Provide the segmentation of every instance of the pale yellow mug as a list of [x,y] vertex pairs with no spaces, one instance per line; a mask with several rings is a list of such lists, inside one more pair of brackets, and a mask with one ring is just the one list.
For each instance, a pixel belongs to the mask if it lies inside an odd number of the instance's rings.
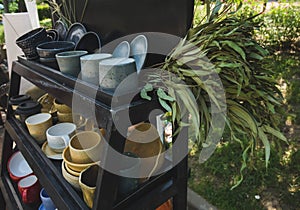
[[25,123],[31,136],[36,140],[38,144],[42,144],[46,139],[46,130],[52,126],[52,118],[51,114],[47,113],[39,113],[26,118]]
[[69,143],[70,154],[72,162],[77,163],[89,163],[96,162],[100,160],[101,151],[102,143],[101,145],[102,136],[100,133],[92,131],[81,131],[83,132],[76,133],[71,139]]

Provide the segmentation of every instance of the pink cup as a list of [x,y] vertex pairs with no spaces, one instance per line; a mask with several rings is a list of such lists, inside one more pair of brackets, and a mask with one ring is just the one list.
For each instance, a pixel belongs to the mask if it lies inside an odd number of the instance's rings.
[[38,179],[35,175],[31,175],[21,179],[18,183],[18,189],[20,193],[22,200],[24,203],[29,204],[34,203],[39,201],[40,185]]

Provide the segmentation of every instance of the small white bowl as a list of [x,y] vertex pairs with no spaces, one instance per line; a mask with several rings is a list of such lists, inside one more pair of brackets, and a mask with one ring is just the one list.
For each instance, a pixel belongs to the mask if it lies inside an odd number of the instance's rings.
[[8,171],[12,180],[16,182],[25,177],[33,173],[32,169],[30,167],[20,151],[18,151],[13,154],[8,161],[7,165]]

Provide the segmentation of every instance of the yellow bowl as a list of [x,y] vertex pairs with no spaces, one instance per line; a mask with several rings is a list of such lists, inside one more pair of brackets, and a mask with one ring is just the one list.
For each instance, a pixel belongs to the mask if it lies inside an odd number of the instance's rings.
[[70,107],[65,104],[59,103],[61,102],[57,101],[57,99],[54,99],[53,103],[54,107],[58,112],[65,113],[71,113],[72,111]]
[[68,122],[72,123],[73,121],[72,117],[72,113],[67,113],[59,112],[58,110],[57,115],[57,117],[59,122]]
[[[64,150],[62,154],[63,159],[66,164],[68,168],[76,172],[80,172],[87,168],[88,167],[96,163],[94,162],[88,163],[75,163],[71,161],[70,150],[69,151],[69,146],[67,146]],[[101,162],[96,162],[98,164]]]
[[75,176],[79,177],[80,176],[80,172],[75,171],[70,168],[69,167],[65,162],[65,168],[68,173]]
[[66,167],[65,163],[66,164],[63,160],[62,162],[62,174],[66,181],[70,183],[75,189],[81,191],[81,188],[79,184],[79,176],[75,176],[71,174],[67,171]]

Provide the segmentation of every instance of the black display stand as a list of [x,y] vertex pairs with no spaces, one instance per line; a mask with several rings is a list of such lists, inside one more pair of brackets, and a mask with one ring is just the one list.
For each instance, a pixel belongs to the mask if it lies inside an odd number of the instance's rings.
[[[2,143],[1,160],[1,177],[0,182],[2,195],[0,195],[0,201],[3,195],[7,209],[36,209],[36,206],[30,206],[23,204],[19,196],[16,184],[11,181],[6,167],[8,159],[15,150],[20,150],[42,185],[53,200],[58,209],[88,209],[80,193],[76,192],[61,174],[60,167],[61,162],[48,159],[42,151],[40,147],[21,124],[13,115],[9,107],[5,127],[5,135]],[[67,76],[56,70],[49,68],[34,61],[29,61],[20,56],[18,61],[13,62],[9,96],[14,96],[19,94],[21,76],[55,97],[60,101],[72,107],[72,99],[74,95],[86,102],[96,106],[96,113],[98,126],[106,129],[105,138],[111,147],[122,154],[126,139],[119,132],[114,123],[113,118],[121,116],[124,111],[127,111],[128,106],[124,107],[121,103],[117,106],[112,108],[110,105],[113,98],[111,93],[99,90],[96,87],[72,77]],[[182,210],[186,209],[187,203],[187,156],[177,164],[174,164],[182,154],[186,154],[187,148],[187,128],[183,128],[183,132],[185,141],[179,151],[172,151],[172,157],[164,162],[170,170],[151,178],[140,186],[137,190],[126,197],[127,198],[117,199],[119,176],[113,174],[105,170],[100,170],[97,182],[93,209],[103,210],[116,209],[122,210],[127,209],[131,210],[136,209],[155,209],[169,199],[172,199],[174,210]],[[155,99],[149,101],[143,100],[137,95],[131,102],[129,106],[129,113],[132,124],[150,120],[148,118],[151,111],[160,107]],[[122,103],[122,98],[127,97],[125,94],[113,99]],[[111,154],[109,149],[106,154],[105,158],[109,159]],[[0,209],[4,209],[4,202],[0,202]],[[96,92],[96,98],[90,94]],[[13,148],[14,143],[17,145]],[[74,87],[76,82],[76,90]]]

